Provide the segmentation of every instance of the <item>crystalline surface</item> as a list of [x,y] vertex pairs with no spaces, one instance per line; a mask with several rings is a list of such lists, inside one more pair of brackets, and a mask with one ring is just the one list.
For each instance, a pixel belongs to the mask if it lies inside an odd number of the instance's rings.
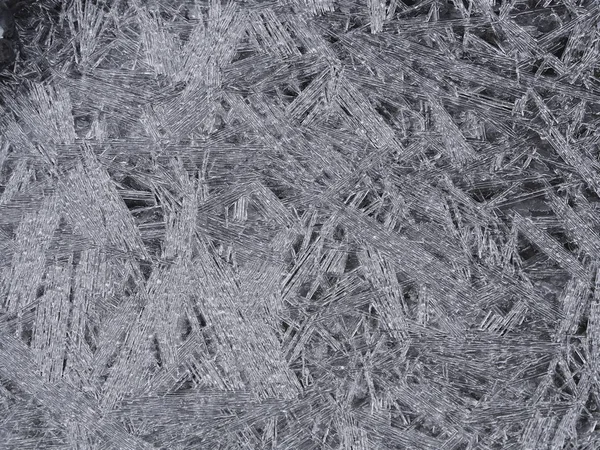
[[271,1],[177,0],[50,0],[13,5],[20,44],[17,61],[0,72],[0,448],[147,449],[549,449],[600,449],[600,71],[600,3],[582,0],[275,0]]

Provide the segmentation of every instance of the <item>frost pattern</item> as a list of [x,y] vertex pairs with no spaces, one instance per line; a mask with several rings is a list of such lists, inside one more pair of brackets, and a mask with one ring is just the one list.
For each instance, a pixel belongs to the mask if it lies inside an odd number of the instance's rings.
[[100,449],[512,449],[600,449],[600,171],[599,154],[600,75],[599,2],[582,0],[298,0],[252,1],[72,0],[24,5],[16,18],[23,48],[18,62],[0,74],[0,447],[8,449],[47,448]]

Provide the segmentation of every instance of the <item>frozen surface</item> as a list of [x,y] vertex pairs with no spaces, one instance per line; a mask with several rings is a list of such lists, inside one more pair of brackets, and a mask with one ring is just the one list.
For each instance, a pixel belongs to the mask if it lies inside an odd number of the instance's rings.
[[0,449],[375,449],[440,450],[495,449],[551,450],[600,448],[600,133],[600,2],[573,0],[421,0],[141,1],[69,0],[26,4],[16,18],[23,48],[18,61],[0,76]]

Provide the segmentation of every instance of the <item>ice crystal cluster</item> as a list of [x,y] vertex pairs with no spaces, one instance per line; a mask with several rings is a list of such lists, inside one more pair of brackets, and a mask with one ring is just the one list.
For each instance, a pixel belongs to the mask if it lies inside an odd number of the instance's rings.
[[0,73],[0,449],[216,449],[597,450],[600,446],[600,2],[580,0],[207,0],[46,0],[16,5],[16,24],[22,46],[16,61]]

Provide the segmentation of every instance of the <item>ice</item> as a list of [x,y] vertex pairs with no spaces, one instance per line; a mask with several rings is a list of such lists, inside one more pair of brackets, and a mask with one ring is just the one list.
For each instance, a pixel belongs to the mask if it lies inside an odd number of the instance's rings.
[[600,248],[598,135],[600,110],[598,4],[588,1],[295,0],[267,1],[174,0],[73,1],[26,5],[16,17],[23,47],[15,66],[0,73],[0,448],[336,449],[598,449],[600,317],[598,259]]

